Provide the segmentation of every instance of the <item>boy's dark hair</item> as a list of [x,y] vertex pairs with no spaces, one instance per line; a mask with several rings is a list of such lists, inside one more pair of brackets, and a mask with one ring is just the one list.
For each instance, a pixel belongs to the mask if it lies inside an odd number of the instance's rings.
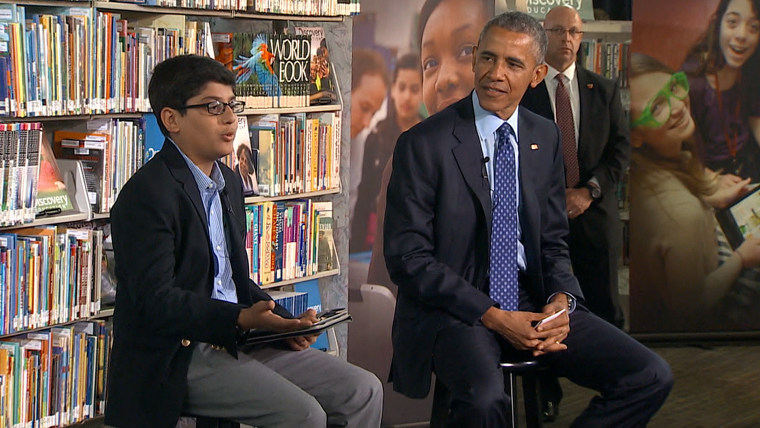
[[[154,67],[152,76],[149,83],[148,92],[151,107],[156,118],[161,132],[168,137],[168,132],[161,120],[161,111],[166,107],[178,109],[186,105],[187,100],[198,94],[208,82],[215,82],[235,88],[235,75],[222,64],[211,58],[195,55],[181,55],[163,61]],[[185,110],[179,110],[181,115],[185,115]]]

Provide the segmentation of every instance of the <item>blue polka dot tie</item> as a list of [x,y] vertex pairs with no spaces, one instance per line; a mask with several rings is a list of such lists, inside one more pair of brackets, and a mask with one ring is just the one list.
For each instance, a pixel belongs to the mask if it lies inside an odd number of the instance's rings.
[[492,213],[493,221],[490,250],[490,297],[496,301],[502,309],[515,312],[518,308],[518,277],[517,254],[518,227],[517,208],[515,151],[510,141],[514,133],[510,125],[505,122],[497,129],[497,143],[494,168],[494,188],[492,198]]

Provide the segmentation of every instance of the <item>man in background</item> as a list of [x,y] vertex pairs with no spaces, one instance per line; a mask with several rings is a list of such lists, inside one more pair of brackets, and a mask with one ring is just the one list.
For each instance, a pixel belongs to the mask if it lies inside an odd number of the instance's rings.
[[[585,298],[584,305],[598,316],[621,329],[625,323],[619,302],[617,265],[622,243],[622,236],[616,193],[621,177],[628,165],[630,154],[630,140],[629,129],[620,98],[618,83],[577,66],[576,58],[582,39],[583,23],[577,11],[572,7],[561,6],[548,11],[543,24],[548,37],[546,60],[548,71],[544,81],[526,92],[521,105],[538,114],[556,121],[561,131],[565,169],[566,205],[570,228],[568,241],[573,271],[579,282]],[[555,377],[552,388],[545,384],[544,414],[547,420],[554,420],[562,394]]]

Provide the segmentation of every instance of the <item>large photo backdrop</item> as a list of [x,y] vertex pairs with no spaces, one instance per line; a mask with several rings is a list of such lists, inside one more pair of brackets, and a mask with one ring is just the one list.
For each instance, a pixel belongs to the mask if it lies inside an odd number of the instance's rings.
[[629,184],[630,222],[630,327],[635,333],[688,333],[743,332],[760,330],[760,236],[755,231],[760,224],[758,194],[752,192],[760,181],[760,54],[757,49],[760,38],[760,0],[637,0],[633,6],[633,32],[629,74],[631,93],[631,140],[633,148]]
[[398,135],[419,121],[467,95],[473,89],[472,53],[482,27],[494,14],[494,0],[390,0],[382,2],[376,1],[363,4],[362,14],[354,20],[353,33],[352,105],[351,114],[351,176],[350,180],[351,224],[350,251],[353,255],[350,275],[355,281],[382,285],[396,291],[389,278],[382,255],[382,228],[385,205],[385,190],[390,174],[389,163]]

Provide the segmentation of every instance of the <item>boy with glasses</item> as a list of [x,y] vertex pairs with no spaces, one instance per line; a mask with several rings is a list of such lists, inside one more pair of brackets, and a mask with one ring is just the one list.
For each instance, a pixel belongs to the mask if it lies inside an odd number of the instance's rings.
[[108,375],[109,389],[105,423],[110,426],[174,426],[182,413],[224,418],[254,426],[379,426],[382,407],[382,389],[377,377],[366,371],[310,347],[315,336],[294,337],[274,346],[237,347],[238,333],[254,328],[288,332],[312,325],[317,319],[312,309],[294,318],[249,279],[244,239],[246,229],[241,179],[218,159],[231,153],[237,126],[236,113],[242,113],[245,104],[234,99],[235,75],[213,59],[186,54],[164,61],[155,67],[149,86],[150,103],[166,140],[161,151],[125,184],[112,211],[111,221],[118,282],[114,319],[114,341]]

